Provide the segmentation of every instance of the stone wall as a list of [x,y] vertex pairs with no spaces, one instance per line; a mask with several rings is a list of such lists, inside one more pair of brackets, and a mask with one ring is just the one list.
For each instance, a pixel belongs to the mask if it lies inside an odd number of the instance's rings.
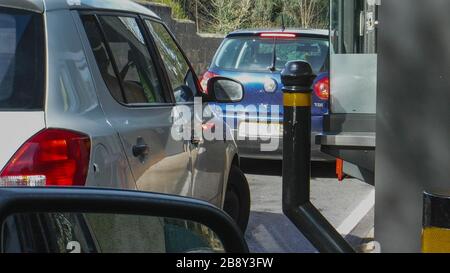
[[199,75],[207,70],[217,49],[223,40],[224,36],[222,35],[197,33],[197,28],[195,22],[188,20],[181,20],[172,18],[172,9],[167,6],[154,3],[145,3],[144,5],[151,9],[154,12],[166,23],[176,37],[192,64],[197,74]]

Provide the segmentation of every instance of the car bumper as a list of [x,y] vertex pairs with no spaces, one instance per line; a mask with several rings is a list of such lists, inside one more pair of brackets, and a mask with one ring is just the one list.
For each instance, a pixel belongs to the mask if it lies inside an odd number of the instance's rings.
[[[272,136],[269,141],[268,138],[263,138],[256,136],[251,137],[247,136],[240,136],[239,132],[239,128],[242,122],[251,123],[278,123],[282,124],[283,122],[282,114],[275,116],[263,118],[259,117],[256,115],[244,113],[244,114],[237,115],[234,113],[230,115],[223,115],[222,117],[227,124],[229,125],[232,132],[238,148],[239,156],[243,158],[275,160],[283,160],[283,140],[282,135]],[[312,116],[311,127],[313,132],[311,138],[311,157],[313,161],[329,161],[334,160],[334,158],[321,152],[320,149],[320,145],[316,144],[315,141],[316,135],[321,134],[323,126],[323,116],[319,115],[320,116]]]
[[[253,159],[276,160],[283,160],[283,137],[276,138],[272,138],[272,141],[252,140],[249,139],[241,140],[238,139],[238,133],[236,129],[234,132],[239,153],[239,157]],[[315,143],[316,134],[317,135],[321,133],[312,133],[311,140],[311,157],[312,161],[329,161],[334,160],[334,158],[321,152],[320,150],[320,146]],[[262,147],[273,147],[273,149],[267,150]],[[268,145],[270,141],[271,145]]]

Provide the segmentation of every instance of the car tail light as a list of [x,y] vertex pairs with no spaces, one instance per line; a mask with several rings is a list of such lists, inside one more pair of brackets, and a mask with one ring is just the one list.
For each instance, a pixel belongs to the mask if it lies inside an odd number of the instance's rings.
[[30,139],[20,148],[0,174],[0,186],[85,186],[89,166],[90,152],[90,139],[86,135],[71,131],[56,129],[46,129],[37,134]]
[[260,36],[261,38],[280,39],[292,39],[297,37],[297,34],[293,33],[277,32],[273,32],[269,33],[261,33]]
[[316,95],[322,100],[329,100],[330,94],[330,88],[329,77],[326,77],[321,79],[314,84],[314,88],[313,88]]
[[208,71],[203,74],[202,79],[200,83],[201,86],[204,93],[207,94],[208,94],[207,86],[208,84],[209,79],[213,78],[218,76],[218,75],[212,72]]

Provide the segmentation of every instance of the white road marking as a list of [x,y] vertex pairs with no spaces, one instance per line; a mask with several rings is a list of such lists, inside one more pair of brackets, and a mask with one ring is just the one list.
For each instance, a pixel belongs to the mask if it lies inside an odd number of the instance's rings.
[[337,231],[344,236],[349,234],[360,222],[370,211],[374,206],[375,202],[375,191],[373,188],[371,191],[365,199],[360,202],[360,203],[344,221],[338,226]]

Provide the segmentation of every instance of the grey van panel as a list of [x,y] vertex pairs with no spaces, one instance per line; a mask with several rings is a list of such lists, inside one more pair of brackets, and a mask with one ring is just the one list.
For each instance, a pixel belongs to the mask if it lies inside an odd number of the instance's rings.
[[330,99],[331,111],[334,114],[376,114],[376,99],[377,77],[377,54],[332,54],[330,58],[331,68],[331,73],[330,77],[332,90]]

